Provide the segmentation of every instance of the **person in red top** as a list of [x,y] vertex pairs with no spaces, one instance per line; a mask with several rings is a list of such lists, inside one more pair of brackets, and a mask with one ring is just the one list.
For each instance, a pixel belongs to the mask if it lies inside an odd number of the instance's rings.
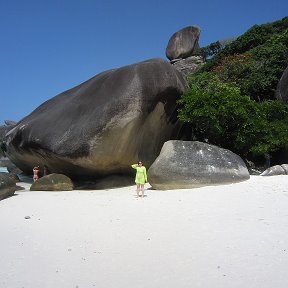
[[35,166],[33,169],[33,180],[34,182],[39,179],[39,174],[38,176],[39,170],[39,166]]

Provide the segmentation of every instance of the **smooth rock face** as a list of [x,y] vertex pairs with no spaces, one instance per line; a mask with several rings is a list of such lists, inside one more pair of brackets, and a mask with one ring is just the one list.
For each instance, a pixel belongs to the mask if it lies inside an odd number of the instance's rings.
[[16,181],[11,178],[8,174],[9,173],[0,173],[0,200],[1,200],[8,197],[13,195],[15,193],[16,189]]
[[62,174],[58,174],[54,173],[40,178],[31,185],[30,190],[31,191],[72,191],[74,186],[73,183],[70,178]]
[[270,167],[264,171],[264,172],[259,175],[261,176],[267,176],[284,175],[288,175],[288,164],[283,164],[281,165],[277,165]]
[[172,60],[182,58],[186,58],[193,55],[193,53],[199,46],[198,42],[200,34],[200,28],[195,26],[188,26],[174,33],[170,39],[166,48],[166,55],[169,60]]
[[50,172],[64,174],[75,179],[82,179],[88,177],[98,178],[114,174],[132,174],[130,164],[141,159],[149,167],[158,155],[164,142],[178,133],[180,125],[177,119],[176,101],[186,87],[186,82],[180,73],[168,62],[161,59],[153,59],[132,65],[104,72],[74,88],[58,95],[44,103],[17,124],[6,136],[6,154],[20,169],[27,173],[31,173],[33,167],[46,165]]
[[228,150],[204,143],[200,142],[173,140],[175,141],[168,141],[164,144],[159,156],[148,170],[148,181],[154,189],[164,190],[175,189],[194,188],[211,185],[226,184],[238,182],[251,178],[244,162],[239,156]]
[[282,76],[277,86],[276,93],[276,98],[279,100],[283,100],[288,101],[288,67],[287,67]]

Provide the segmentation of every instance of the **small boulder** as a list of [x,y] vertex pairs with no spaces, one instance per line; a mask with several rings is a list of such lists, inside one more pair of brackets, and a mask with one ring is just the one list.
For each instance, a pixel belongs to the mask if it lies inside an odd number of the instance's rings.
[[62,174],[58,174],[54,173],[40,178],[31,185],[30,190],[31,191],[69,191],[73,190],[74,186],[73,183],[70,178]]
[[152,188],[162,190],[176,189],[195,188],[204,186],[226,184],[234,183],[246,180],[250,178],[248,170],[244,162],[239,156],[228,150],[220,148],[216,146],[205,143],[194,141],[184,141],[174,140],[165,142],[159,155],[148,171],[148,180],[152,187]]
[[288,164],[283,164],[281,165],[277,165],[270,167],[264,171],[264,172],[259,175],[261,176],[269,176],[284,175],[288,175]]
[[16,189],[16,181],[11,178],[8,173],[0,173],[0,200],[11,196],[15,193]]
[[199,46],[198,42],[200,34],[200,28],[196,26],[189,26],[180,30],[173,34],[169,40],[166,50],[166,55],[169,60],[172,60],[181,58],[183,59],[193,55],[193,53]]
[[204,63],[204,62],[201,56],[191,56],[185,59],[181,59],[177,61],[175,60],[172,64],[172,60],[171,63],[175,69],[176,68],[185,78],[188,74],[191,74],[197,72],[201,67]]

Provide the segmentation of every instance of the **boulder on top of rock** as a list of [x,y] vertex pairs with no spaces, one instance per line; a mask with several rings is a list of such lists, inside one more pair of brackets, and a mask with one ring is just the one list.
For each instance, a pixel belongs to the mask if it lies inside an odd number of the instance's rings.
[[29,115],[17,123],[15,127],[6,134],[5,146],[7,155],[23,172],[30,173],[35,165],[42,167],[46,165],[50,172],[64,174],[76,180],[87,178],[99,178],[111,175],[121,175],[132,174],[130,164],[141,159],[148,167],[152,164],[159,153],[164,142],[176,136],[182,125],[177,121],[177,106],[176,101],[186,88],[186,82],[181,74],[168,62],[162,59],[153,59],[101,73],[78,86],[60,94],[42,104]]
[[15,193],[16,189],[16,181],[12,179],[8,173],[0,173],[0,200],[11,196]]
[[74,187],[73,183],[70,178],[62,174],[59,174],[54,173],[50,174],[40,178],[31,185],[30,190],[31,191],[72,191]]
[[166,55],[169,60],[172,60],[182,58],[186,58],[193,55],[193,53],[199,46],[198,42],[200,35],[200,28],[196,26],[189,26],[180,30],[173,34],[169,40],[168,44],[166,48]]
[[148,181],[154,189],[164,190],[177,189],[194,188],[211,185],[228,184],[243,181],[249,179],[250,177],[248,170],[244,162],[239,156],[228,150],[220,148],[216,146],[196,141],[186,141],[173,140],[165,142],[159,156],[148,170]]
[[287,67],[284,72],[277,86],[276,93],[276,98],[279,100],[283,100],[288,101],[288,67]]
[[288,164],[280,164],[282,165],[277,165],[270,167],[264,171],[264,172],[259,175],[261,176],[269,176],[284,175],[288,175]]

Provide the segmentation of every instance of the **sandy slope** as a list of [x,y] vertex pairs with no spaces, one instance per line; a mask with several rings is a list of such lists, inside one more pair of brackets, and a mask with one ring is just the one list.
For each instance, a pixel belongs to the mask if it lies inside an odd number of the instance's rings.
[[253,176],[250,180],[242,183],[223,186],[206,187],[190,190],[159,191],[147,190],[145,199],[135,199],[135,187],[95,191],[49,192],[38,192],[20,191],[16,196],[0,201],[0,227],[1,231],[0,258],[0,287],[15,288],[65,288],[71,287],[86,288],[90,287],[107,288],[167,287],[236,288],[283,288],[288,286],[288,176],[277,176],[269,177]]

